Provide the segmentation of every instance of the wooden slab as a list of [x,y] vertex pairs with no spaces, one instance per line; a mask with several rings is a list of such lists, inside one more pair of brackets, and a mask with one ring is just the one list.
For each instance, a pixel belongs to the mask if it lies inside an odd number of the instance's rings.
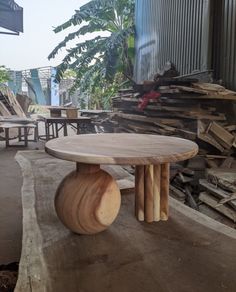
[[157,164],[169,162],[174,162],[188,159],[196,155],[198,151],[198,145],[190,141],[179,138],[164,136],[136,134],[87,134],[83,135],[79,135],[54,139],[46,143],[45,148],[46,152],[58,158],[76,162],[98,164],[113,164],[140,165]]
[[227,149],[230,149],[232,146],[236,138],[235,137],[235,136],[230,133],[226,130],[220,125],[215,122],[211,122],[207,130],[207,134],[209,132],[213,134],[213,135],[221,145]]
[[222,292],[222,287],[227,287],[227,291],[233,291],[236,286],[235,269],[235,249],[236,231],[227,227],[179,203],[171,201],[171,216],[170,221],[153,224],[141,223],[136,220],[133,213],[134,195],[122,196],[122,204],[120,213],[116,221],[108,230],[97,235],[87,236],[77,236],[66,229],[58,219],[55,213],[53,199],[56,188],[61,180],[73,167],[74,163],[59,160],[49,156],[41,151],[26,151],[16,156],[23,170],[24,182],[22,190],[23,212],[23,240],[19,274],[18,280],[15,292],[61,292],[68,291],[102,292],[106,291],[113,292],[144,292],[189,291],[196,292],[209,291]]
[[223,214],[230,219],[235,223],[236,221],[236,211],[235,211],[229,207],[225,205],[221,204],[219,204],[219,201],[213,196],[206,192],[202,192],[201,194],[200,192],[199,200],[203,202],[219,212]]

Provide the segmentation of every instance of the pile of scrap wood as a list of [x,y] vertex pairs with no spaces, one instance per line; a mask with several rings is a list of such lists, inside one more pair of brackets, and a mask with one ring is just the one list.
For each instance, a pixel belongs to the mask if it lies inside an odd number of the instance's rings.
[[3,116],[8,116],[15,115],[19,117],[24,117],[26,116],[24,112],[17,99],[13,93],[8,87],[4,85],[0,85],[0,115]]
[[96,133],[113,132],[114,128],[112,123],[110,121],[110,115],[111,111],[107,110],[80,110],[81,117],[82,116],[91,118],[92,123],[90,123],[94,126],[92,128],[88,123],[89,128],[86,133]]
[[[203,211],[203,205],[211,207],[218,211],[223,208],[214,208],[212,204],[203,203],[203,196],[205,199],[207,191],[203,192],[202,185],[200,188],[199,180],[206,178],[206,169],[219,169],[223,171],[228,168],[233,173],[236,181],[236,97],[236,92],[229,90],[222,86],[217,84],[203,82],[199,82],[195,79],[187,77],[162,77],[158,76],[154,81],[134,85],[134,88],[120,90],[117,96],[112,99],[114,112],[111,115],[110,123],[113,125],[115,133],[116,132],[156,134],[181,137],[195,141],[199,146],[199,155],[181,165],[177,166],[171,179],[171,193],[174,197],[195,209]],[[230,219],[234,221],[235,216],[226,216]],[[232,198],[228,193],[228,197],[235,201],[235,194]],[[218,189],[222,192],[222,186],[218,184]]]
[[207,175],[206,179],[201,179],[200,184],[204,190],[200,194],[199,199],[203,204],[209,206],[225,216],[231,220],[236,224],[236,168],[217,168],[215,169],[210,169],[207,171]]
[[172,86],[166,87],[163,94],[163,87],[159,87],[158,92],[162,95],[158,98],[154,99],[150,99],[145,107],[141,109],[140,106],[143,97],[139,93],[132,90],[120,90],[119,95],[113,98],[113,104],[114,112],[112,115],[112,121],[116,132],[130,132],[169,135],[177,136],[197,141],[200,146],[202,154],[215,154],[228,155],[235,149],[236,145],[235,139],[236,131],[236,125],[234,107],[236,104],[236,92],[229,91],[221,86],[213,84],[199,83],[197,87],[205,89],[200,94],[195,92],[191,93],[191,89],[195,90],[196,83],[192,86],[181,86],[185,91],[179,92],[179,86],[175,85],[178,89],[172,93]]
[[[15,96],[11,90],[5,85],[1,84],[0,87],[0,120],[3,121],[3,119],[16,120],[17,123],[21,122],[22,124],[22,120],[26,121],[26,114],[29,104],[31,101],[27,96],[19,95]],[[9,132],[9,136],[10,138],[14,138],[18,136],[18,129],[14,128],[11,128]],[[0,137],[1,139],[5,139],[5,135],[3,130],[0,126]]]

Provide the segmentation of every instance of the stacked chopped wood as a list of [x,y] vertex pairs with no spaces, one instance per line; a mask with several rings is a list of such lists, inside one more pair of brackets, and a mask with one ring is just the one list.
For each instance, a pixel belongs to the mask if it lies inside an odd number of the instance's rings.
[[[234,210],[220,212],[227,206],[223,203],[223,207],[215,207],[221,199],[229,199],[231,204],[228,208],[232,208],[232,202],[236,202],[236,197],[230,193],[226,194],[224,188],[222,191],[222,185],[217,185],[218,191],[224,193],[225,197],[216,196],[214,200],[207,198],[213,194],[209,190],[203,189],[203,181],[208,184],[210,183],[206,177],[206,169],[219,169],[224,172],[225,168],[229,169],[234,175],[236,181],[236,106],[236,92],[228,90],[222,86],[217,84],[199,82],[188,78],[175,78],[164,78],[151,82],[145,82],[142,85],[134,86],[135,90],[131,89],[120,90],[118,95],[113,98],[113,111],[110,120],[116,132],[156,134],[164,135],[177,136],[195,141],[199,146],[199,152],[198,156],[179,166],[175,169],[174,174],[171,179],[171,193],[174,197],[195,209],[205,212],[203,206],[213,208],[235,222],[235,217]],[[149,98],[145,104],[143,99],[147,98],[150,92]],[[158,97],[153,94],[153,92],[161,93]]]

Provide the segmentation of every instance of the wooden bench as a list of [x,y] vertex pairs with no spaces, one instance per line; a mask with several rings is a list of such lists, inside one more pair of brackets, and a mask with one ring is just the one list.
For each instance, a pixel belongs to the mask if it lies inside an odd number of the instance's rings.
[[[15,146],[17,145],[10,145],[10,141],[9,130],[12,129],[18,129],[18,141],[20,142],[24,142],[24,146],[26,147],[28,146],[28,142],[37,142],[38,140],[38,127],[37,122],[33,123],[29,123],[25,124],[21,123],[5,122],[0,122],[0,129],[1,127],[4,131],[5,135],[5,142],[6,147],[10,147]],[[30,139],[28,138],[30,129],[34,129],[34,139]],[[22,137],[22,129],[23,131],[23,140]]]

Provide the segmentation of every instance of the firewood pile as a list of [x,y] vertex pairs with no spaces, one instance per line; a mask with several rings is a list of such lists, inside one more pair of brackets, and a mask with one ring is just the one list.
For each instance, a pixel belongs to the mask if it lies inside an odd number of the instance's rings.
[[[168,77],[156,76],[155,80],[146,82],[142,84],[134,84],[133,88],[121,90],[113,99],[113,112],[110,116],[110,122],[116,132],[156,134],[180,137],[195,141],[199,146],[199,155],[181,165],[175,165],[172,170],[170,191],[174,197],[195,209],[214,217],[223,222],[227,221],[226,217],[232,221],[227,223],[235,227],[236,217],[236,139],[236,92],[231,91],[220,85],[211,83],[200,82],[196,79],[186,77],[166,76]],[[217,177],[221,178],[219,183],[213,183],[210,175],[213,170],[217,170]],[[231,173],[230,182],[227,176],[227,172]],[[224,184],[230,185],[227,190]]]

